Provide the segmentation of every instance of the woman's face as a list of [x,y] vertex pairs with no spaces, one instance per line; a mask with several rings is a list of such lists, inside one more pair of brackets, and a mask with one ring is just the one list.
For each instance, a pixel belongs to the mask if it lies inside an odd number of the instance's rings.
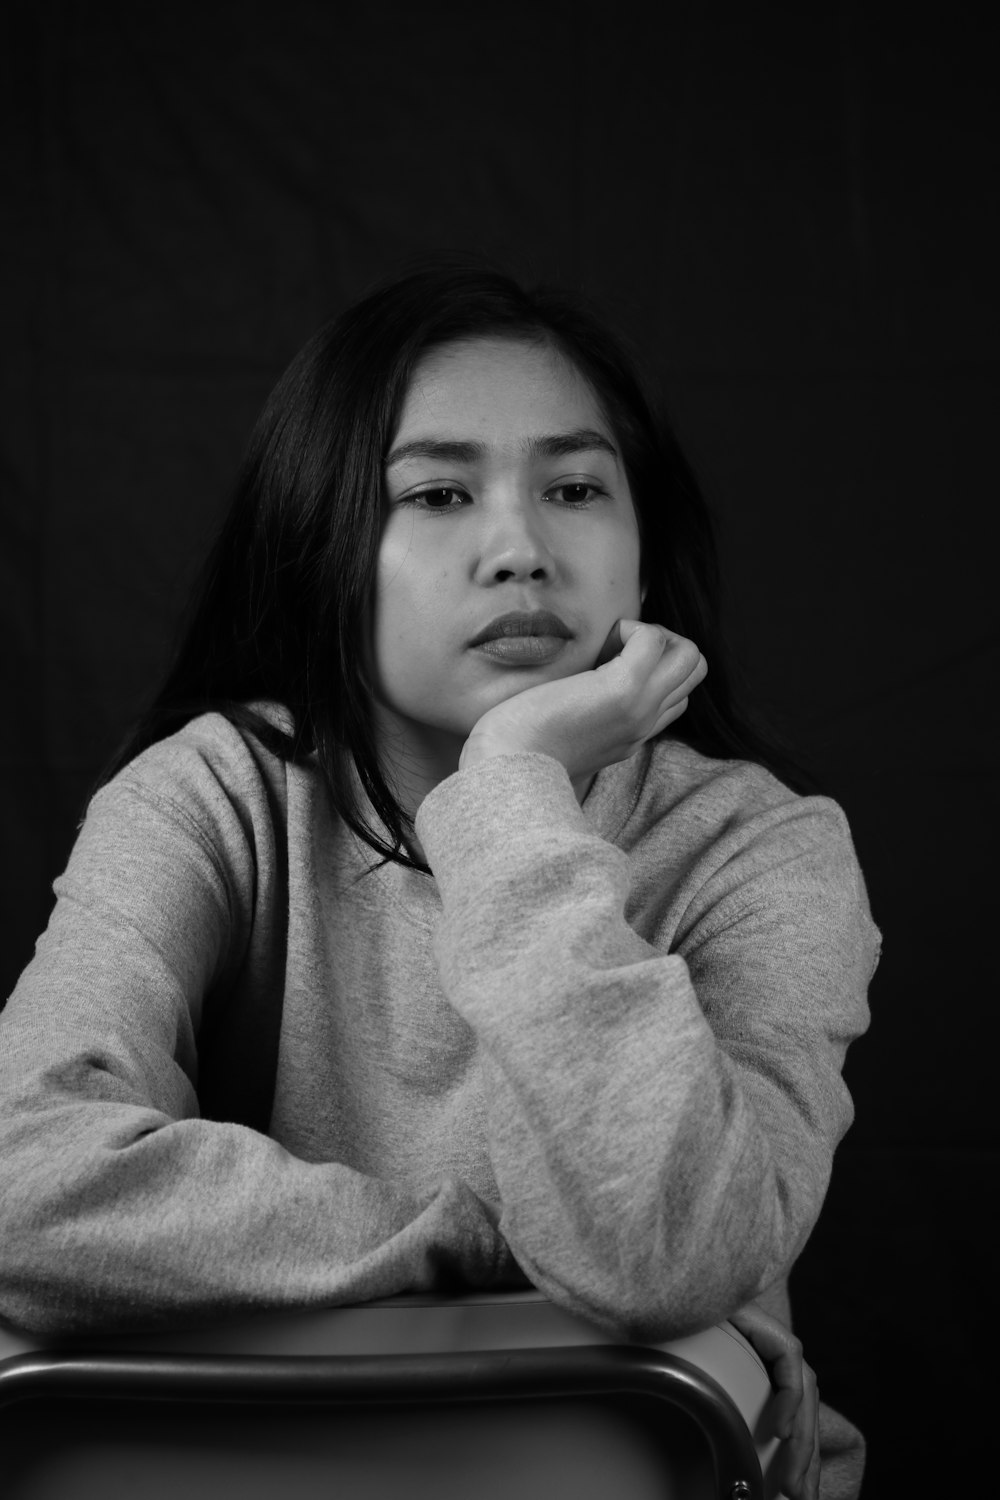
[[[563,357],[546,347],[486,338],[447,345],[428,354],[416,368],[385,466],[386,506],[378,563],[373,645],[378,717],[382,729],[432,753],[459,750],[478,719],[492,707],[529,687],[591,669],[614,622],[640,616],[640,546],[635,510],[617,444],[586,381]],[[556,613],[568,634],[535,646],[485,647],[472,641],[492,621],[508,612]]]

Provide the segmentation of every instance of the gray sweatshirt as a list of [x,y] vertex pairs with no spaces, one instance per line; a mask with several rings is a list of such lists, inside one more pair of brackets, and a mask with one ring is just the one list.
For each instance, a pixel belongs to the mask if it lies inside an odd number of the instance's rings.
[[[434,876],[385,864],[330,811],[314,764],[290,766],[213,713],[143,753],[91,801],[47,927],[0,1020],[0,1317],[35,1332],[159,1325],[251,1308],[320,1306],[443,1286],[532,1282],[556,1303],[628,1339],[666,1340],[715,1323],[753,1297],[788,1320],[786,1276],[815,1224],[853,1107],[841,1075],[846,1048],[868,1025],[866,991],[880,948],[845,817],[830,799],[795,795],[754,764],[708,760],[669,736],[599,773],[581,807],[564,767],[541,753],[504,754],[447,778],[421,804],[415,828]],[[272,1098],[264,1052],[276,1054],[272,1111],[251,1128],[252,1103]]]

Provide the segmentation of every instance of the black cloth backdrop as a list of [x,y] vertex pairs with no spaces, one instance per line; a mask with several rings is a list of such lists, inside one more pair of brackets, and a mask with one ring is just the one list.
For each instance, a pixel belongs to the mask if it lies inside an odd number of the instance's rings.
[[997,796],[994,565],[985,519],[994,507],[997,298],[995,47],[970,6],[666,4],[434,4],[40,3],[4,10],[2,481],[0,599],[3,614],[2,995],[8,994],[46,919],[90,784],[162,670],[187,587],[220,514],[251,420],[278,373],[311,330],[408,254],[444,245],[484,249],[528,277],[545,276],[589,289],[647,353],[723,525],[729,629],[757,692],[849,815],[885,944],[869,1033],[848,1059],[858,1119],[839,1155],[825,1212],[794,1277],[798,1324],[825,1397],[864,1426],[871,1444],[866,1497],[963,1492],[976,1467],[987,1403],[975,1350],[992,1329],[986,1208],[996,1182],[993,872]]

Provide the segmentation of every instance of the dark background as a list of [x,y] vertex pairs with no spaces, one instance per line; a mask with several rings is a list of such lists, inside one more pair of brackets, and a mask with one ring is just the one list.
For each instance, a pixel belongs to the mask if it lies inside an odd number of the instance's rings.
[[886,948],[872,992],[873,1026],[847,1062],[858,1119],[840,1153],[824,1215],[793,1277],[798,1325],[825,1396],[869,1434],[867,1498],[965,1493],[992,1427],[985,1354],[994,1332],[990,1206],[997,1185],[994,881],[998,766],[994,546],[998,306],[997,46],[971,8],[864,4],[507,4],[168,3],[36,3],[4,10],[3,337],[0,562],[2,734],[0,994],[8,994],[42,927],[90,785],[162,669],[193,571],[218,520],[251,422],[278,373],[310,332],[408,254],[443,246],[484,249],[520,273],[587,288],[646,352],[720,517],[730,589],[727,623],[757,693],[849,816]]

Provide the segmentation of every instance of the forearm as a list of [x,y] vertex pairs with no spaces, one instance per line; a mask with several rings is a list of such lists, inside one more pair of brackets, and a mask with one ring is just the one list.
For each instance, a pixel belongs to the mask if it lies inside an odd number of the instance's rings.
[[627,992],[619,970],[565,972],[560,992],[539,994],[529,957],[490,977],[502,990],[451,974],[448,993],[478,1034],[482,1048],[491,1158],[503,1207],[500,1229],[529,1278],[547,1294],[600,1323],[638,1337],[665,1339],[717,1321],[782,1275],[794,1259],[821,1206],[825,1179],[821,1173],[790,1183],[736,1071],[716,1043],[690,992],[681,959],[629,965]]
[[434,1285],[446,1276],[484,1284],[502,1275],[508,1263],[492,1212],[458,1179],[444,1179],[420,1192],[365,1176],[337,1163],[311,1164],[295,1159],[274,1141],[243,1127],[194,1119],[169,1121],[151,1109],[93,1103],[51,1102],[48,1107],[0,1120],[0,1312],[9,1321],[38,1333],[159,1324],[169,1319],[216,1316],[241,1308],[296,1307],[356,1301]]
[[0,1316],[37,1333],[156,1325],[168,1320],[216,1317],[241,1309],[353,1302],[432,1285],[442,1276],[487,1283],[501,1272],[506,1255],[493,1212],[457,1179],[444,1177],[417,1190],[360,1174],[342,1163],[307,1163],[258,1131],[201,1118],[195,1089],[196,1043],[188,1002],[153,948],[132,931],[113,949],[101,941],[89,915],[75,917],[58,950],[45,941],[0,1020]]
[[[779,963],[768,981],[790,994],[765,994],[746,1031],[725,1038],[735,1005],[716,1006],[722,1034],[710,1024],[683,957],[651,946],[625,920],[632,873],[626,856],[588,827],[560,770],[546,757],[507,756],[442,784],[422,808],[417,825],[442,892],[443,912],[435,946],[445,993],[476,1033],[482,1054],[492,1162],[503,1205],[502,1230],[526,1273],[548,1294],[600,1322],[648,1337],[668,1337],[716,1320],[782,1276],[801,1248],[822,1205],[834,1146],[844,1126],[848,1102],[834,1053],[822,1037],[822,995],[812,1016],[798,1017],[796,1038],[787,1042],[780,1028],[809,977]],[[749,954],[768,950],[757,932],[721,940],[728,954],[725,977],[738,985]]]

